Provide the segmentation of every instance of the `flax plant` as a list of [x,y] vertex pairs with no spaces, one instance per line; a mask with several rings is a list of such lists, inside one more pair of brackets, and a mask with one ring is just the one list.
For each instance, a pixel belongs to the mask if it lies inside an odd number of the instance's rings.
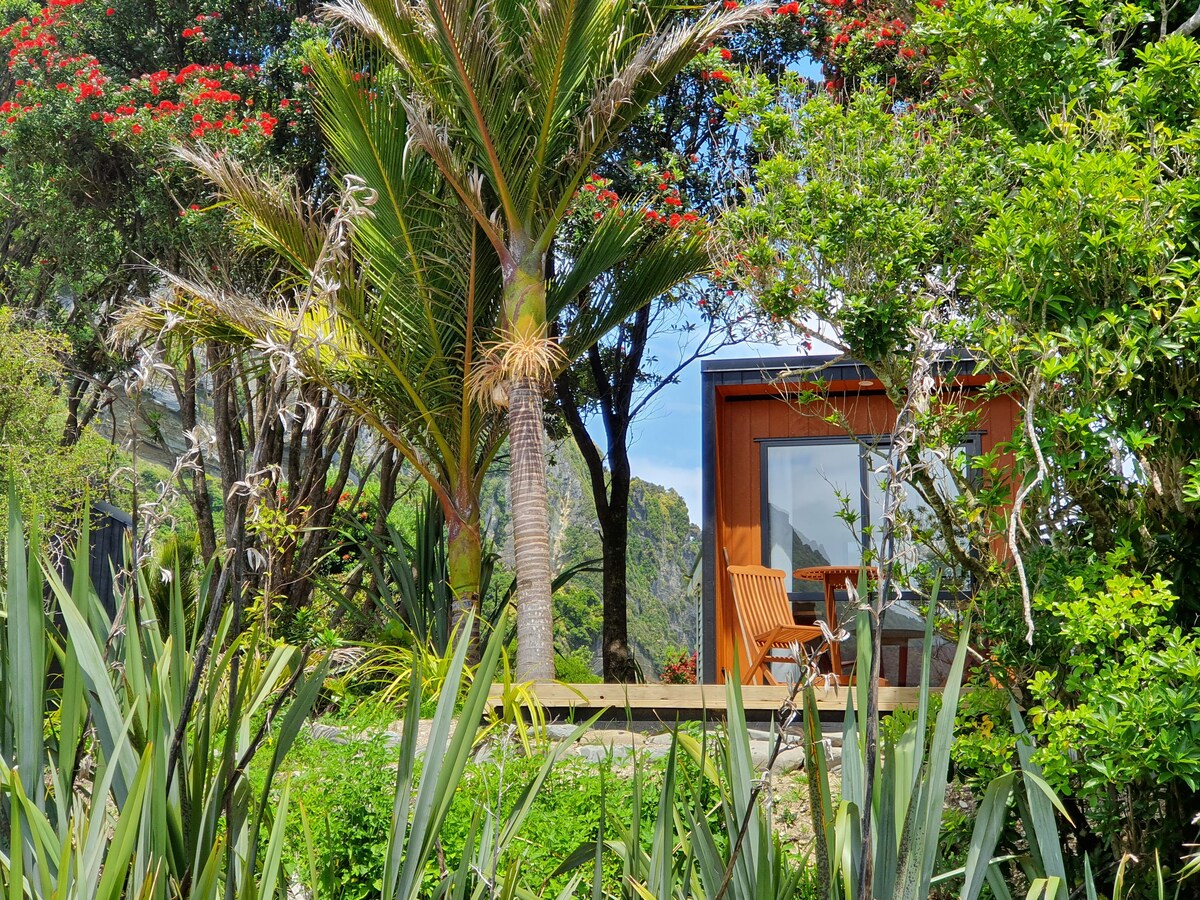
[[[255,632],[229,634],[232,609],[222,615],[213,655],[200,681],[200,691],[181,730],[179,719],[195,661],[198,625],[187,626],[177,577],[164,623],[145,602],[146,584],[129,580],[112,619],[89,585],[87,549],[76,552],[72,567],[78,575],[69,590],[52,567],[41,563],[37,529],[31,533],[27,553],[17,503],[10,507],[8,583],[0,599],[0,818],[0,886],[6,898],[144,898],[237,896],[250,899],[282,897],[285,887],[280,860],[289,797],[286,782],[275,805],[270,802],[270,784],[316,699],[324,677],[325,663],[313,666],[298,648],[266,645]],[[266,761],[266,788],[256,793],[246,778],[246,767],[259,755]],[[173,751],[179,760],[172,777],[168,763]],[[212,596],[207,577],[199,595]],[[86,525],[78,546],[89,546]],[[172,748],[176,733],[183,734],[182,745]]]

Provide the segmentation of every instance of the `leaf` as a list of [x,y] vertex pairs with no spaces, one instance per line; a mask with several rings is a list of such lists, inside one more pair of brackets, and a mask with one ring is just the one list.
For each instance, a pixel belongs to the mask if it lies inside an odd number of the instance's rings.
[[[104,861],[103,872],[96,894],[97,900],[120,900],[129,868],[129,863],[136,847],[139,825],[143,809],[146,790],[152,772],[154,745],[149,743],[143,753],[135,778],[120,812]],[[102,814],[100,806],[93,814]]]
[[1046,794],[1049,790],[1041,776],[1040,767],[1032,760],[1034,744],[1014,699],[1010,699],[1010,712],[1031,820],[1025,824],[1029,832],[1033,837],[1046,874],[1057,885],[1066,885],[1065,867],[1062,856],[1060,839],[1054,817],[1054,805]]
[[45,628],[40,571],[36,565],[37,543],[36,527],[31,534],[29,553],[27,558],[19,501],[14,481],[10,481],[9,492],[7,615],[7,701],[15,739],[15,763],[26,796],[38,804],[44,793],[43,770],[43,724],[45,672]]
[[990,863],[990,858],[1003,829],[1007,814],[1007,802],[1017,773],[1010,772],[996,778],[988,787],[977,810],[975,827],[971,836],[964,873],[964,884],[961,896],[962,900],[975,900],[983,886]]

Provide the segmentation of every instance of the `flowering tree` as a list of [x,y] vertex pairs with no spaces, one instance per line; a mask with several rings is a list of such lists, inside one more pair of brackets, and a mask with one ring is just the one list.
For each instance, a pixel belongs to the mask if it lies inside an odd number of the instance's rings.
[[[281,7],[157,5],[105,6],[103,0],[56,0],[34,13],[6,23],[0,43],[8,67],[0,81],[0,147],[5,155],[0,177],[6,207],[0,232],[5,248],[0,284],[9,300],[65,325],[74,346],[66,440],[73,440],[108,396],[106,385],[122,365],[103,347],[110,314],[130,296],[145,296],[156,280],[151,266],[174,260],[204,267],[221,258],[224,233],[219,217],[181,217],[181,212],[198,212],[205,202],[201,184],[163,151],[172,139],[199,140],[269,157],[290,156],[292,165],[309,152],[310,117],[289,102],[303,81],[293,53],[312,28]],[[142,31],[148,13],[158,28]]]
[[[2,277],[12,299],[40,318],[62,321],[73,339],[65,440],[76,441],[97,412],[123,394],[133,397],[136,413],[152,389],[175,393],[186,445],[164,490],[181,489],[193,507],[202,558],[234,559],[239,590],[285,612],[281,624],[309,600],[327,526],[355,459],[357,430],[351,416],[320,388],[276,384],[260,370],[261,357],[214,345],[188,344],[165,359],[152,342],[129,347],[132,365],[109,349],[112,321],[123,309],[160,289],[162,268],[201,278],[231,277],[244,287],[270,276],[269,262],[230,256],[232,219],[212,199],[206,182],[172,152],[180,142],[295,172],[306,190],[319,190],[320,144],[314,140],[307,71],[300,50],[321,32],[295,8],[246,4],[109,6],[95,0],[56,0],[0,30],[7,61],[0,140],[5,155],[0,177],[8,210],[3,225],[7,249]],[[254,502],[239,487],[254,470],[271,473],[268,486]],[[268,396],[285,396],[292,413],[280,417]],[[312,411],[305,428],[291,428],[296,408]],[[152,421],[142,421],[137,443],[155,439]],[[210,378],[211,417],[197,388]],[[214,501],[209,478],[220,471],[220,498]],[[148,14],[159,27],[142,31]]]

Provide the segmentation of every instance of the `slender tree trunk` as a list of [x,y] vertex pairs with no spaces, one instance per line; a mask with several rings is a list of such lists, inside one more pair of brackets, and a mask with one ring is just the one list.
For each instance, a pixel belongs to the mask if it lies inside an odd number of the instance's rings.
[[[217,542],[211,498],[207,482],[206,464],[202,448],[197,447],[193,467],[188,476],[181,472],[179,476],[196,518],[202,560],[207,564],[217,554]],[[176,396],[180,406],[182,428],[184,432],[194,434],[199,422],[197,397],[198,375],[194,351],[189,350],[185,362],[183,384],[175,379]]]
[[460,509],[446,517],[448,537],[447,562],[449,585],[453,599],[450,614],[450,626],[452,631],[456,630],[469,613],[476,612],[472,625],[471,643],[468,653],[472,663],[478,662],[480,625],[478,614],[481,583],[482,542],[479,521],[478,508],[468,501],[465,505],[465,516]]
[[624,496],[617,498],[618,488],[615,472],[611,488],[614,495],[607,514],[601,521],[605,551],[602,564],[603,621],[602,654],[604,681],[612,683],[629,683],[637,680],[637,670],[628,640],[627,560],[628,550],[628,505],[629,475],[625,475],[623,489],[619,492]]
[[[621,417],[605,416],[605,424],[608,437],[609,497],[604,516],[600,518],[604,550],[602,569],[603,611],[603,650],[602,657],[605,681],[623,683],[636,681],[638,674],[628,638],[628,593],[627,574],[629,533],[628,526],[629,498],[632,475],[628,452],[627,411]],[[628,409],[627,400],[623,409]]]
[[510,434],[510,486],[516,567],[518,616],[517,623],[518,642],[517,677],[521,680],[552,680],[555,674],[553,655],[553,630],[545,442],[543,419],[543,392],[540,384],[533,378],[519,378],[510,383],[509,406]]
[[525,236],[513,235],[510,248],[517,266],[505,275],[504,299],[508,344],[504,361],[509,375],[510,481],[517,586],[518,634],[517,677],[521,680],[553,680],[555,672],[553,654],[553,623],[545,447],[543,378],[549,376],[552,360],[546,311],[546,255],[534,251]]

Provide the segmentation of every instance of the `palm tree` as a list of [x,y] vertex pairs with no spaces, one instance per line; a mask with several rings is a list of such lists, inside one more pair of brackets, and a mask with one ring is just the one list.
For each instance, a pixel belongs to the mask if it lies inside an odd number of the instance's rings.
[[317,206],[303,199],[289,184],[254,173],[228,155],[180,151],[217,188],[234,219],[245,250],[266,254],[282,274],[265,296],[170,276],[171,289],[152,306],[135,309],[124,321],[125,330],[167,329],[186,338],[261,349],[266,362],[290,367],[302,378],[322,385],[384,438],[430,485],[446,517],[450,589],[456,599],[452,625],[477,603],[480,589],[481,533],[479,499],[483,478],[505,436],[504,418],[466,389],[481,358],[480,347],[497,339],[501,294],[497,257],[426,155],[406,153],[407,116],[399,103],[383,102],[362,88],[359,69],[349,55],[317,53],[310,60],[318,90],[318,116],[331,151],[333,168],[346,185],[337,197]]
[[[498,254],[428,155],[408,145],[409,118],[393,92],[377,82],[363,83],[363,60],[346,52],[311,55],[319,119],[331,152],[333,170],[346,184],[341,194],[318,208],[296,195],[294,188],[254,173],[229,156],[181,151],[219,189],[247,249],[266,255],[284,271],[266,298],[171,276],[172,292],[126,316],[125,331],[169,330],[186,338],[260,348],[269,362],[293,368],[303,378],[321,385],[371,426],[428,482],[444,511],[448,532],[448,565],[456,622],[479,601],[481,556],[480,494],[484,477],[506,435],[506,421],[485,391],[492,362],[486,351],[503,337],[502,277]],[[550,287],[551,314],[574,310],[561,335],[562,359],[578,357],[636,309],[709,266],[707,240],[693,232],[654,231],[635,207],[615,210],[594,225],[592,242],[563,265]],[[604,258],[627,258],[638,247],[638,259],[600,286],[595,283]]]
[[[503,285],[502,338],[487,349],[488,365],[476,379],[508,410],[512,464],[510,478],[518,588],[518,677],[553,678],[550,562],[544,453],[543,403],[547,382],[572,351],[551,336],[556,284],[550,276],[562,261],[553,259],[553,243],[581,185],[623,132],[695,56],[727,31],[762,13],[764,7],[712,8],[684,22],[675,0],[355,0],[334,0],[324,8],[329,15],[370,37],[403,74],[412,141],[428,154],[498,256]],[[637,241],[612,240],[600,232],[582,251],[594,276],[609,272],[641,250]]]

